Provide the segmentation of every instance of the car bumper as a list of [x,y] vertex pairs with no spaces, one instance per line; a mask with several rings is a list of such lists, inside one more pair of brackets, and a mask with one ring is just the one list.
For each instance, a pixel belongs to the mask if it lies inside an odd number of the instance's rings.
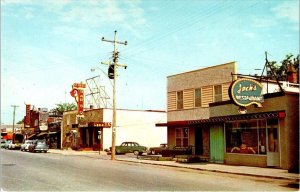
[[48,151],[48,149],[34,149],[34,151]]

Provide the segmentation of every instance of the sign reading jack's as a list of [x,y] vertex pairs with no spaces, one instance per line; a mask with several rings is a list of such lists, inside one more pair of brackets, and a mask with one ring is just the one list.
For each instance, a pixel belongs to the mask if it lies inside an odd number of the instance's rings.
[[233,83],[230,88],[230,96],[231,98],[237,105],[246,107],[255,104],[259,107],[263,106],[261,104],[264,100],[262,93],[263,86],[258,82],[254,80],[250,79],[248,79],[242,78],[244,79],[239,79],[234,82]]

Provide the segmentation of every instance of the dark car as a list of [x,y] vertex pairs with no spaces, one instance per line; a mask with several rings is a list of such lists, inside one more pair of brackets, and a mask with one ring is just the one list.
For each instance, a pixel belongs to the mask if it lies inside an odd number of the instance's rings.
[[[145,152],[147,151],[147,147],[139,145],[137,142],[123,142],[120,146],[116,146],[116,149],[115,147],[116,154],[135,153],[133,154],[137,155],[141,155]],[[110,149],[111,151],[111,146]]]
[[149,155],[152,154],[150,155],[162,154],[162,150],[167,149],[168,149],[168,145],[164,143],[162,145],[161,143],[159,147],[150,147],[148,151],[147,152],[148,156]]
[[28,149],[31,152],[43,152],[47,153],[47,152],[49,149],[49,147],[44,140],[34,140],[32,144],[29,144]]

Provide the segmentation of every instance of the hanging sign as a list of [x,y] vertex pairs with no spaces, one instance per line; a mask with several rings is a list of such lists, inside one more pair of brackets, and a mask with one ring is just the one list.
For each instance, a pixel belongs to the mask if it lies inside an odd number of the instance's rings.
[[78,116],[79,115],[83,115],[84,105],[84,88],[86,87],[85,84],[74,83],[72,86],[72,90],[70,92],[71,96],[75,98],[75,100],[77,103]]
[[234,82],[233,83],[230,88],[230,96],[231,98],[237,105],[247,107],[245,106],[249,106],[255,103],[258,107],[262,107],[261,103],[265,100],[264,99],[262,93],[263,86],[258,82],[254,80],[250,79],[242,78],[244,79],[239,79]]
[[24,119],[24,127],[28,128],[29,126],[30,128],[31,121],[30,123],[31,118],[30,107],[31,105],[30,104],[26,104],[26,115]]

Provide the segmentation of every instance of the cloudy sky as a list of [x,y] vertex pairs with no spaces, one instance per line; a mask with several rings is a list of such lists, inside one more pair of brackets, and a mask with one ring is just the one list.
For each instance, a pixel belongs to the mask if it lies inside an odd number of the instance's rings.
[[[299,0],[251,0],[246,1],[230,0],[215,0],[211,1],[199,0],[184,1],[180,0],[147,0],[143,1],[133,0],[123,1],[85,0],[1,0],[1,124],[12,124],[13,110],[12,105],[18,105],[16,113],[16,121],[21,120],[25,114],[25,102],[43,108],[53,109],[56,104],[64,102],[75,102],[69,94],[72,84],[100,74],[102,85],[106,86],[106,90],[111,94],[111,86],[101,70],[107,72],[107,66],[101,65],[101,61],[109,61],[112,55],[113,44],[101,41],[102,36],[112,41],[116,29],[118,41],[127,41],[128,45],[118,45],[120,56],[119,63],[128,64],[127,70],[120,68],[117,83],[117,102],[118,108],[136,109],[155,109],[166,110],[166,76],[232,61],[237,61],[239,73],[248,74],[260,73],[257,69],[262,69],[265,61],[265,50],[268,54],[269,60],[280,61],[289,53],[295,54],[299,53]],[[89,69],[93,67],[101,68],[93,72]]]

